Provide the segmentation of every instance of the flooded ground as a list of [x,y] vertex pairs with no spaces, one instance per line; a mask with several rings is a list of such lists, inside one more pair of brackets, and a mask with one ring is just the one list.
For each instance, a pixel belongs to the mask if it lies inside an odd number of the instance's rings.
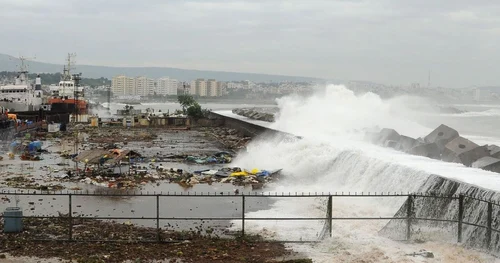
[[[231,152],[235,157],[237,150],[225,148],[223,144],[207,136],[204,130],[161,131],[107,129],[81,132],[59,137],[42,140],[44,152],[40,154],[42,161],[23,161],[17,156],[11,160],[6,153],[0,167],[0,211],[4,211],[7,207],[20,206],[25,216],[56,216],[69,213],[69,195],[12,195],[4,193],[15,191],[26,193],[42,193],[38,189],[42,186],[51,193],[93,193],[101,195],[179,194],[191,196],[160,196],[158,205],[160,218],[201,218],[197,220],[160,220],[160,227],[175,230],[188,230],[201,225],[205,227],[214,227],[221,230],[220,235],[230,224],[230,218],[239,218],[242,214],[241,197],[234,192],[247,192],[252,190],[251,186],[240,186],[224,183],[186,185],[171,183],[167,180],[142,181],[133,188],[123,189],[108,188],[106,183],[91,185],[85,182],[63,180],[69,171],[74,171],[77,166],[82,169],[84,164],[62,157],[67,154],[98,148],[111,143],[121,148],[139,152],[146,159],[141,165],[152,167],[161,165],[166,168],[181,169],[188,172],[209,169],[220,169],[231,164],[194,164],[168,158],[172,156],[196,155],[201,156],[223,151]],[[156,196],[91,196],[73,195],[72,200],[72,216],[99,217],[156,218],[157,214]],[[247,201],[245,207],[246,211],[253,211],[267,207],[271,201],[267,198],[255,198]],[[117,221],[135,224],[141,226],[156,227],[156,219],[118,219]],[[13,178],[22,178],[30,182],[22,181],[17,184],[6,182]],[[207,217],[224,218],[224,220],[206,221],[200,220]],[[212,197],[192,197],[201,193],[217,195]],[[125,164],[118,168],[124,173],[128,172],[129,166]],[[25,184],[30,185],[34,189],[22,189]],[[147,137],[153,133],[155,138]],[[75,147],[76,137],[78,141]]]

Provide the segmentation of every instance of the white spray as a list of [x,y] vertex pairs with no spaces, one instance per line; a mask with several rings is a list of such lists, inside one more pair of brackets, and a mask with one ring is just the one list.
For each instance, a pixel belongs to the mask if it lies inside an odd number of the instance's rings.
[[[416,137],[427,134],[430,130],[409,119],[414,113],[401,98],[385,101],[376,95],[371,93],[358,96],[343,86],[330,85],[308,98],[288,97],[279,100],[280,114],[272,128],[303,136],[304,139],[293,142],[283,142],[266,138],[253,141],[248,147],[247,152],[239,156],[235,161],[235,165],[243,167],[283,168],[287,178],[268,190],[272,192],[310,193],[321,192],[414,192],[433,173],[467,182],[472,177],[482,177],[484,181],[474,179],[474,183],[489,185],[500,189],[500,179],[492,180],[494,174],[461,166],[409,155],[371,145],[359,140],[363,130],[375,127],[386,127],[393,128],[403,134]],[[371,262],[421,262],[404,255],[422,248],[431,249],[441,249],[441,255],[431,262],[468,262],[473,258],[481,262],[488,257],[468,252],[469,258],[465,261],[456,258],[458,246],[430,244],[422,245],[405,245],[377,236],[377,231],[388,221],[339,221],[334,224],[334,238],[327,240],[319,246],[294,246],[296,250],[304,251],[317,262],[360,262],[368,257]],[[279,239],[314,240],[322,228],[324,222],[304,221],[248,221],[247,229]],[[400,198],[378,200],[342,199],[336,198],[334,202],[333,216],[392,216],[405,200]],[[269,210],[248,213],[249,217],[325,217],[324,202],[313,198],[303,199],[278,199]]]

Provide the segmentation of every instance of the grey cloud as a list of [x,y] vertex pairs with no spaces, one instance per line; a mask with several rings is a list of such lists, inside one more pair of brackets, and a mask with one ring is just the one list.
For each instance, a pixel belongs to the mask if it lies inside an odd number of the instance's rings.
[[377,1],[359,0],[313,0],[307,1],[293,0],[283,1],[271,0],[237,1],[215,0],[180,1],[149,0],[145,1],[127,0],[3,0],[0,16],[8,18],[0,20],[0,27],[7,41],[0,41],[0,52],[15,55],[19,53],[36,54],[41,61],[61,62],[66,52],[78,52],[78,63],[109,65],[174,66],[189,68],[259,72],[312,76],[329,78],[370,80],[390,84],[426,83],[428,69],[433,71],[433,84],[452,87],[498,84],[496,70],[492,66],[500,57],[496,44],[500,42],[500,2],[486,1],[444,0],[439,1],[381,0]]

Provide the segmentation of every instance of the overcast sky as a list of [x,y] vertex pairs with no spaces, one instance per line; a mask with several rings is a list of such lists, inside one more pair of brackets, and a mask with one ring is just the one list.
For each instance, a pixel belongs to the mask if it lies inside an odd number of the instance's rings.
[[431,70],[431,86],[462,87],[473,85],[500,85],[500,1],[462,0],[294,0],[281,1],[269,0],[228,1],[221,0],[0,0],[0,53],[30,56],[36,54],[37,61],[62,63],[67,52],[77,52],[77,64],[121,66],[164,66],[197,69],[280,74],[342,79],[374,81],[389,84],[427,83],[427,74]]

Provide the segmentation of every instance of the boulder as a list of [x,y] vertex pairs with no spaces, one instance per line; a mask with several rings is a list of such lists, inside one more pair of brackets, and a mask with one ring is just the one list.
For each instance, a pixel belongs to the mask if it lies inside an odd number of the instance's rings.
[[427,144],[423,144],[415,146],[408,151],[409,154],[417,155],[439,160],[441,157],[441,151],[439,147],[436,143],[425,143]]
[[458,156],[462,164],[469,167],[475,162],[481,158],[490,156],[490,152],[488,150],[487,146],[481,146],[473,149],[469,151],[462,153]]
[[379,145],[385,145],[385,142],[389,140],[392,141],[398,142],[400,138],[400,134],[396,131],[393,129],[383,128],[379,133],[379,135],[375,143]]
[[490,156],[494,157],[495,158],[500,158],[500,147],[496,145],[488,145],[487,148],[489,152]]
[[439,147],[442,150],[447,143],[458,137],[459,137],[459,133],[455,130],[443,124],[442,124],[424,138],[424,140],[428,143],[436,143]]
[[488,156],[486,157],[481,158],[472,164],[472,167],[490,171],[500,173],[500,159]]
[[[468,152],[480,146],[471,141],[465,138],[461,137],[457,137],[451,141],[446,144],[442,153],[442,159],[443,161],[452,162],[462,163],[462,160],[460,159],[460,155],[464,153]],[[477,151],[480,152],[482,151]],[[483,157],[485,156],[480,156]]]
[[399,143],[398,141],[388,140],[386,141],[385,141],[383,146],[389,148],[397,149],[398,143]]
[[405,152],[407,152],[414,147],[418,145],[423,144],[418,141],[417,140],[407,136],[401,135],[397,145],[396,148],[398,150]]

